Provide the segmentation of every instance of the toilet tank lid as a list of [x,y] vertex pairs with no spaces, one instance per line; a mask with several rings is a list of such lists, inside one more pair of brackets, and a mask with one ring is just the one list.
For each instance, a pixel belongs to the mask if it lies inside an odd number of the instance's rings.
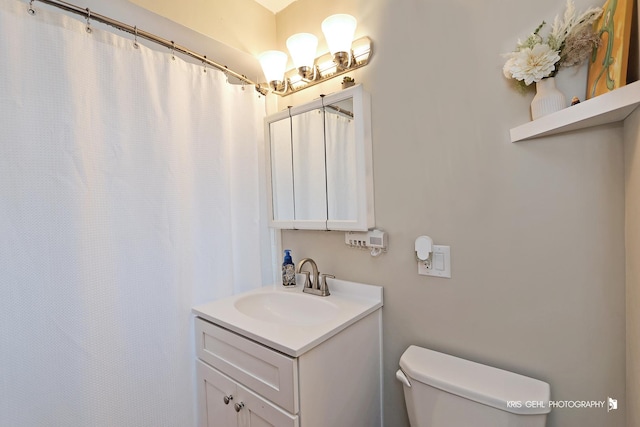
[[549,413],[550,385],[542,381],[514,373],[412,345],[401,355],[400,366],[403,372],[411,379],[473,401],[516,414],[544,414]]

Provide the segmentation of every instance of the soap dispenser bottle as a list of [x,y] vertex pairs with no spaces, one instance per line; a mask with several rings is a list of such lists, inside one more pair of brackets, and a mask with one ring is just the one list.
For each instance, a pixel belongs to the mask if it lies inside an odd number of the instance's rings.
[[291,255],[291,250],[287,249],[284,252],[284,261],[282,265],[282,282],[283,286],[296,286],[295,267]]

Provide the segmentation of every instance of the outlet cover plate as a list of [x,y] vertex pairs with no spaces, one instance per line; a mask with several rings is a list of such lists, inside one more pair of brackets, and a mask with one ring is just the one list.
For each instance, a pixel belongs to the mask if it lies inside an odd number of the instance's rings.
[[431,256],[431,265],[428,266],[429,263],[425,261],[418,261],[418,274],[421,275],[432,276],[446,278],[451,278],[450,246],[434,245],[433,248],[433,252]]

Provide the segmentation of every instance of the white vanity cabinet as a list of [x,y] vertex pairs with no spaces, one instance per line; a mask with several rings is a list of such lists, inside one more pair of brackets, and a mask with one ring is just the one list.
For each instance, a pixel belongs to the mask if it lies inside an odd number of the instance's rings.
[[374,210],[370,105],[370,96],[358,85],[270,116],[265,119],[265,140],[267,145],[268,163],[270,227],[289,229],[364,231],[375,226]]
[[326,427],[330,426],[361,427],[378,427],[382,425],[381,395],[381,308],[370,313],[299,355],[288,355],[199,317],[195,317],[199,419],[200,427],[255,426],[298,427]]

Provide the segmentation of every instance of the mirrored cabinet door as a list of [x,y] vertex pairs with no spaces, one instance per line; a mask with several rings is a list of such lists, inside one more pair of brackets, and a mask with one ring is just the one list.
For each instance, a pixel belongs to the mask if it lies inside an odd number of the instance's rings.
[[324,129],[324,111],[320,108],[290,116],[291,120],[293,148],[292,152],[293,156],[294,198],[296,228],[307,229],[326,229],[327,213]]
[[356,194],[357,174],[357,154],[355,136],[355,127],[352,97],[325,107],[325,144],[326,148],[327,200],[328,220],[335,221],[350,221],[357,217],[358,211],[357,198],[352,196]]
[[343,90],[324,98],[325,116],[325,138],[326,150],[328,218],[326,227],[330,230],[363,231],[375,227],[373,181],[370,105],[369,94],[359,85],[352,88]]
[[271,198],[271,205],[272,221],[282,222],[281,227],[292,228],[294,219],[294,194],[292,152],[291,123],[288,113],[284,118],[268,123],[268,131],[267,136],[270,142]]

